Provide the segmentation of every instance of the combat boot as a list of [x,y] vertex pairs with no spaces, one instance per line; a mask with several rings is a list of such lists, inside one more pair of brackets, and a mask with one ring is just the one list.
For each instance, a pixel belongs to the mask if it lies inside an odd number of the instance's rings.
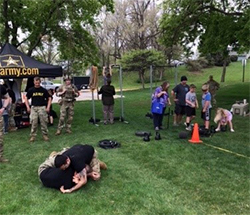
[[35,141],[35,137],[33,136],[31,136],[29,142],[31,142],[31,143]]
[[43,135],[43,140],[45,141],[49,141],[49,137],[47,135]]
[[99,160],[100,169],[106,170],[107,168],[107,166],[104,162],[100,161]]
[[69,129],[66,129],[66,133],[71,134],[73,132]]
[[61,134],[61,131],[59,130],[57,130],[55,134],[57,136]]
[[9,162],[9,160],[2,157],[0,157],[0,163],[4,163]]

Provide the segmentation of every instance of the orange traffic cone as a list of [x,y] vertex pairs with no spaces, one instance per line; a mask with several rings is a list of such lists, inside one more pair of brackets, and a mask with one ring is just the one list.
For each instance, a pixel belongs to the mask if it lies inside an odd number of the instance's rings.
[[195,122],[193,132],[191,140],[188,141],[191,143],[198,143],[196,144],[201,143],[204,142],[200,140],[199,135],[198,124],[196,123]]

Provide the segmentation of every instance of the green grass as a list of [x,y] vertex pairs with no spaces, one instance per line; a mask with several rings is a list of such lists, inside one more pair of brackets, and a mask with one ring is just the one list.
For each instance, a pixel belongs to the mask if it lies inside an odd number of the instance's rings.
[[[202,138],[205,144],[191,144],[186,140],[178,139],[179,132],[184,130],[184,126],[172,127],[172,116],[170,120],[170,128],[161,131],[162,141],[155,141],[153,135],[150,142],[146,143],[141,138],[134,135],[135,131],[144,130],[153,132],[152,121],[144,116],[150,110],[150,89],[138,90],[124,92],[125,119],[130,123],[115,122],[115,125],[101,125],[97,127],[88,123],[92,111],[90,101],[76,103],[73,127],[73,134],[68,135],[54,136],[57,126],[49,127],[50,139],[49,143],[42,142],[39,130],[37,141],[33,144],[28,143],[30,129],[23,129],[5,136],[4,154],[11,162],[7,164],[0,164],[0,215],[18,215],[48,214],[59,215],[69,214],[82,215],[150,215],[183,214],[188,215],[213,214],[235,214],[248,215],[250,208],[250,176],[249,118],[235,115],[233,121],[236,133],[219,133],[210,138]],[[39,181],[37,174],[37,168],[52,151],[61,149],[66,146],[71,146],[78,143],[87,143],[93,145],[98,150],[100,159],[106,162],[108,166],[108,171],[103,171],[101,180],[96,182],[89,180],[88,184],[80,190],[71,194],[61,194],[59,191],[43,187]],[[218,105],[229,109],[236,100],[249,99],[249,70],[247,76],[248,83],[241,83],[240,63],[229,66],[225,82],[217,94]],[[194,83],[199,86],[206,81],[209,75],[213,74],[218,81],[222,70],[215,68],[207,70],[200,74],[191,74],[180,68],[179,75],[187,74],[190,83]],[[105,150],[96,146],[100,139],[114,139],[121,143],[121,148],[110,150]],[[101,102],[97,100],[96,105],[97,118],[102,119]],[[118,99],[115,106],[115,115],[120,117],[120,104]],[[218,147],[246,156],[242,157],[225,151],[216,149],[210,146]],[[137,84],[130,84],[128,88],[141,87]],[[196,122],[201,123],[198,109]],[[54,104],[54,109],[58,112],[60,107]],[[174,78],[169,78],[172,88]],[[201,96],[200,91],[197,90],[199,101]],[[135,77],[131,76],[131,82],[135,81]],[[163,123],[167,126],[166,118]]]

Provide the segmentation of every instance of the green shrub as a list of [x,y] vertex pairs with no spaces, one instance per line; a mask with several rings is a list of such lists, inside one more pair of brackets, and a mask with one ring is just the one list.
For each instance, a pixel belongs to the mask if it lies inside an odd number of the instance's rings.
[[231,62],[237,62],[238,58],[238,56],[236,55],[231,55],[230,58]]

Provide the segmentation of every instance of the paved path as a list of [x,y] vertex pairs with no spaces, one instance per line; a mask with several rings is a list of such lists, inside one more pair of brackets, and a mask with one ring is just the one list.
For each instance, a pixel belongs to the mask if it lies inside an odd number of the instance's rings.
[[[90,89],[85,89],[80,91],[80,96],[76,98],[76,101],[79,101],[92,100],[92,93]],[[53,100],[52,104],[53,103],[57,103],[60,98],[61,97],[57,97],[54,93]],[[94,91],[94,99],[97,100],[98,100],[98,98],[97,91]],[[119,92],[115,92],[118,94],[113,97],[115,98],[120,98],[120,94]],[[101,95],[99,95],[99,99],[101,100]]]

